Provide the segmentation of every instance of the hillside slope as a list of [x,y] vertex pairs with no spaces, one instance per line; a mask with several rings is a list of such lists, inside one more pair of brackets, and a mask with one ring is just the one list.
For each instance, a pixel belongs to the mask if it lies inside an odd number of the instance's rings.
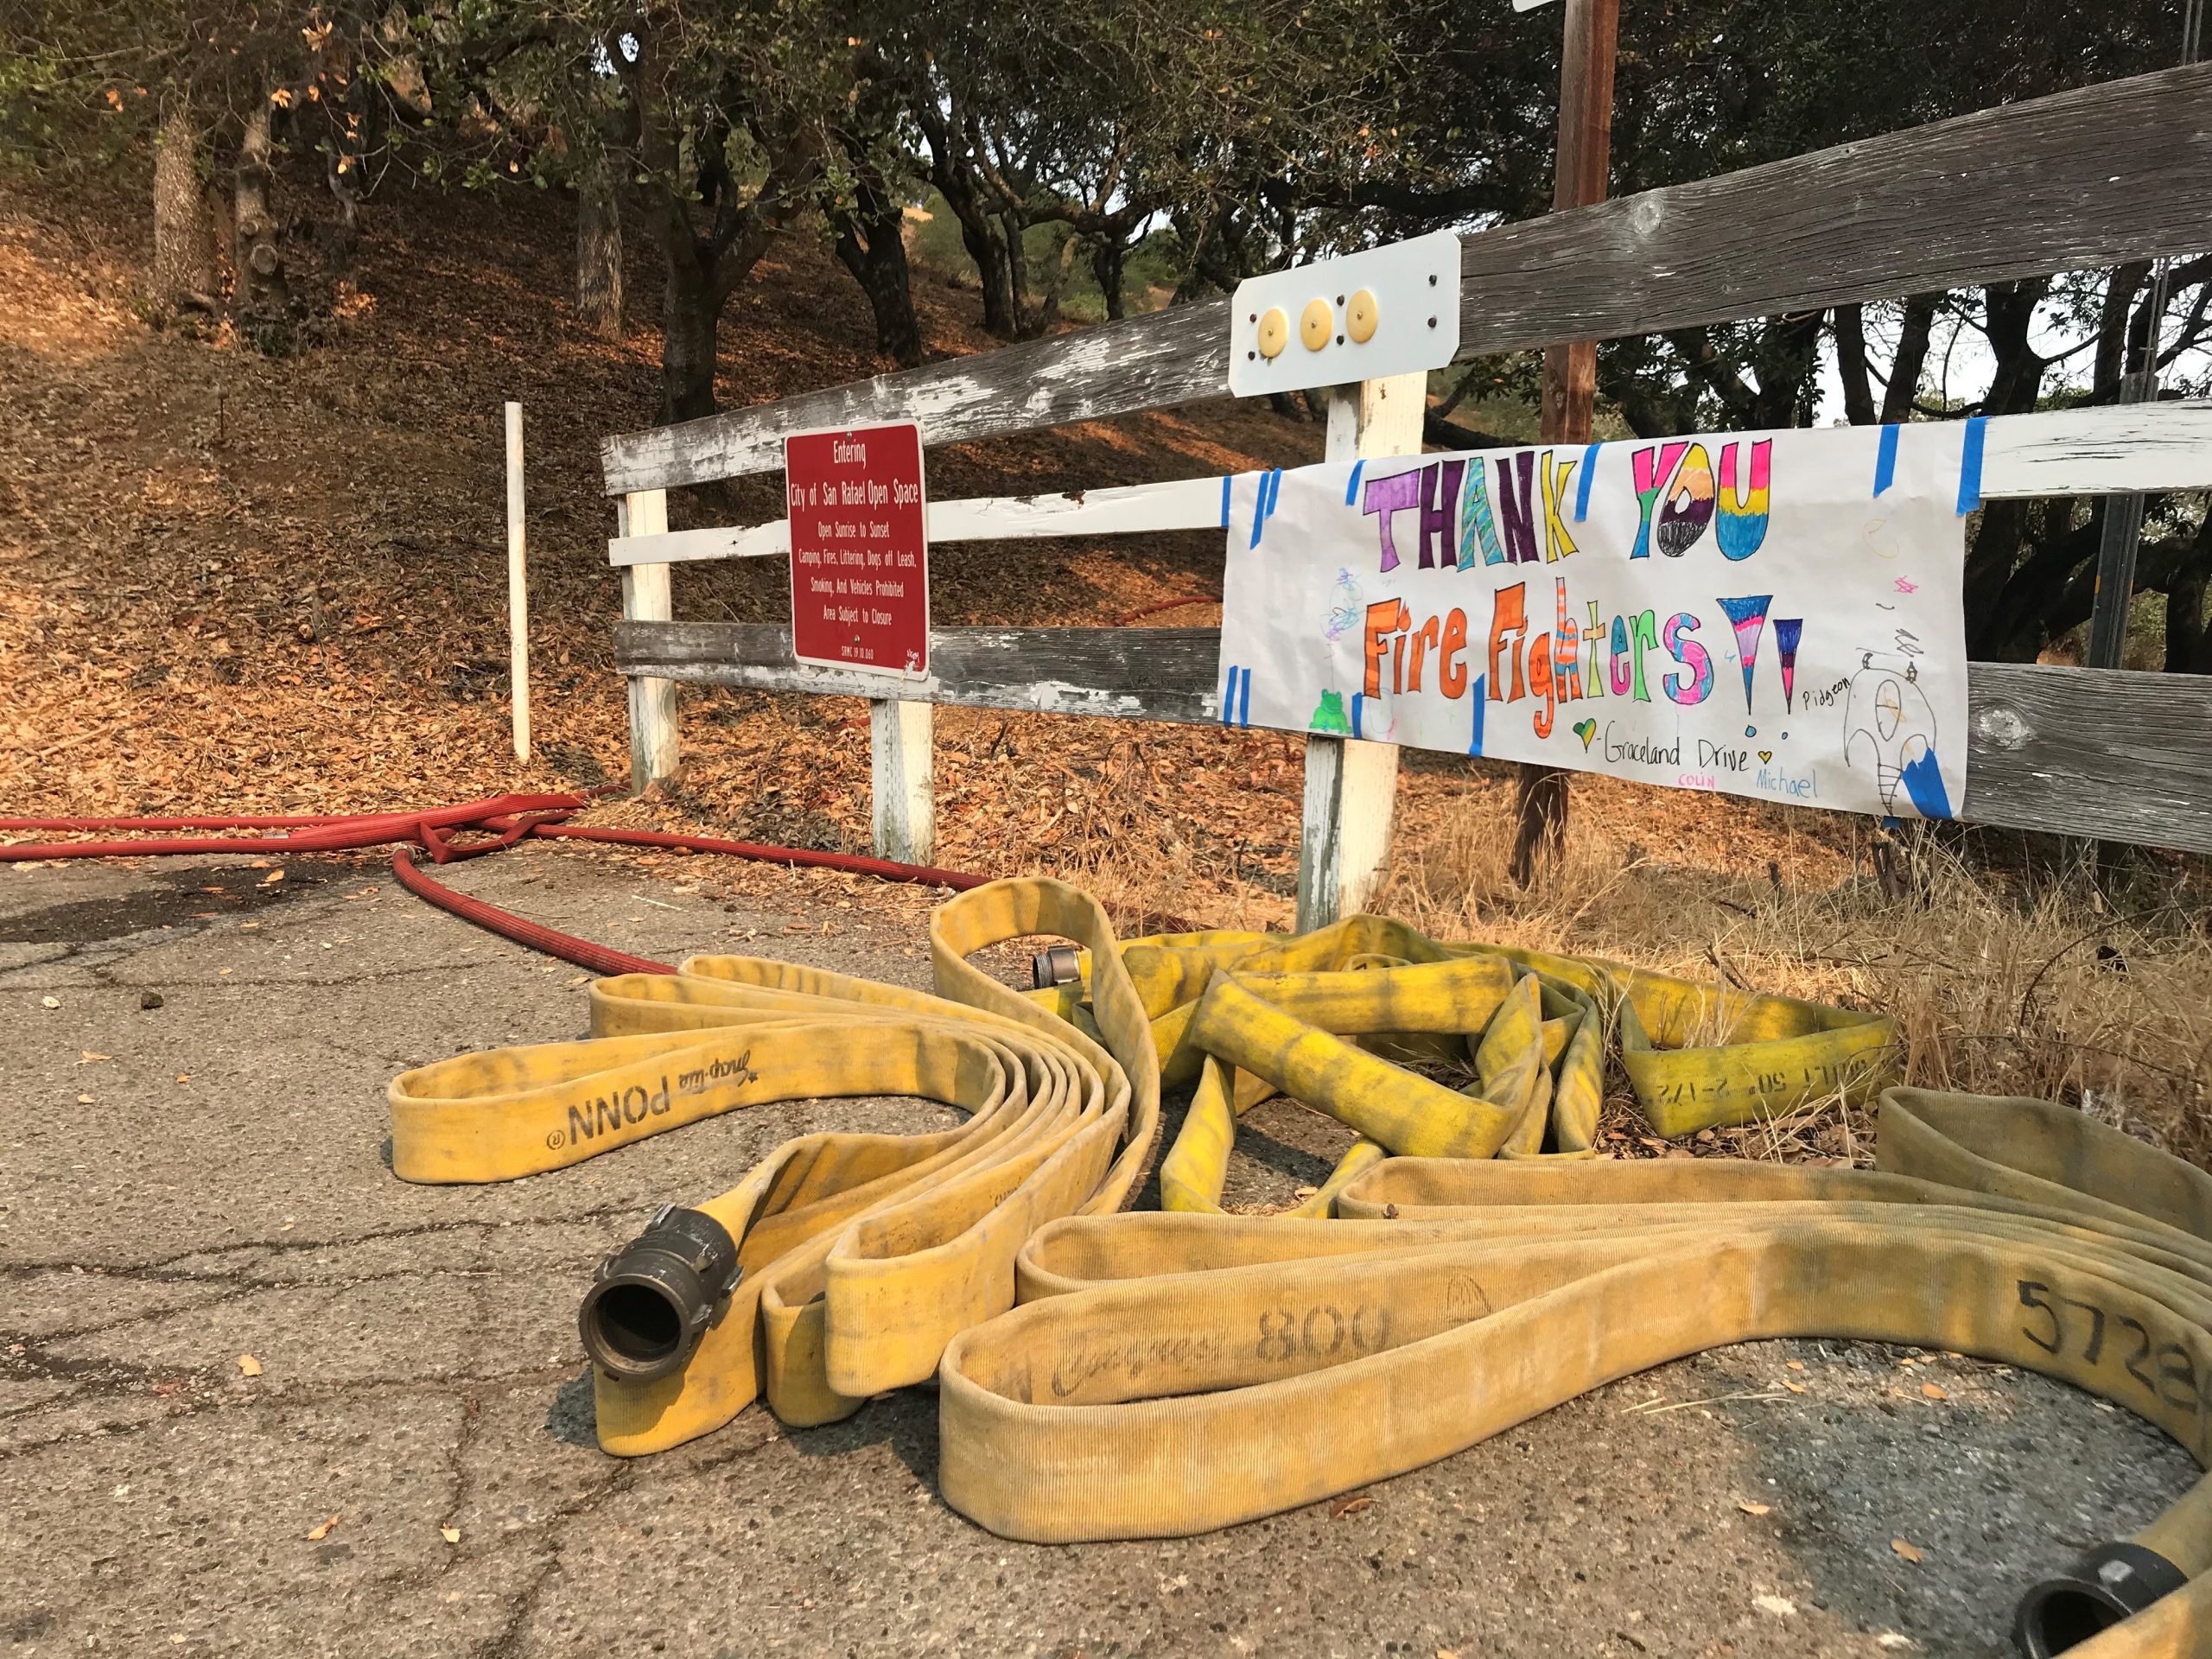
[[[569,302],[572,222],[565,201],[530,191],[454,198],[420,189],[379,203],[358,269],[341,284],[303,263],[301,281],[332,313],[315,342],[283,360],[146,325],[132,305],[144,251],[134,203],[73,217],[22,193],[0,197],[0,438],[16,463],[0,480],[0,796],[15,812],[356,809],[618,777],[626,764],[623,690],[609,654],[619,587],[603,556],[612,518],[596,470],[600,435],[649,420],[656,388],[655,271],[642,251],[628,272],[633,327],[611,346],[582,329]],[[1184,893],[1280,916],[1295,851],[1302,744],[1294,737],[944,712],[939,719],[939,858],[988,869],[1121,864]],[[745,835],[850,848],[868,839],[865,709],[842,701],[685,691],[686,784],[667,809]],[[942,497],[1082,487],[1311,461],[1320,454],[1317,425],[1226,403],[931,452],[931,490]],[[1220,542],[1204,533],[1115,543],[969,545],[938,555],[931,602],[939,622],[1103,625],[1160,600],[1219,591]],[[760,402],[874,372],[866,306],[817,238],[782,240],[731,304],[723,331],[724,404]],[[1693,862],[1834,878],[1851,829],[1820,816],[1593,785],[1580,794],[1614,842]],[[506,734],[501,400],[526,405],[537,760],[518,768]],[[1408,823],[1417,838],[1463,811],[1503,829],[1498,770],[1427,757],[1409,765]],[[767,560],[680,571],[678,614],[762,620],[786,613],[784,569]],[[988,350],[969,296],[923,270],[916,297],[934,354]],[[677,524],[772,517],[776,481],[759,478],[677,500]],[[1196,606],[1156,620],[1199,626],[1218,612]]]

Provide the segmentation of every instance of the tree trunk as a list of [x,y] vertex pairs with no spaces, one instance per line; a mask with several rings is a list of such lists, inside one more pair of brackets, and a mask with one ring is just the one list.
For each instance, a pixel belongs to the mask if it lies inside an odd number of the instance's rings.
[[[2031,543],[2031,503],[2019,499],[1999,499],[1984,502],[1980,526],[1967,556],[1963,588],[1970,647],[1979,657],[2008,650],[2017,658],[2032,656],[2033,622],[2006,623],[1999,602],[2024,554],[2031,558],[2043,543]],[[1981,411],[1987,416],[2031,411],[2037,400],[2049,363],[2035,350],[2031,338],[2036,308],[2049,288],[2048,277],[1989,284],[1984,289],[1985,334],[1996,361]],[[2042,613],[2045,620],[2053,617],[2069,563],[2037,586],[2050,598]],[[2069,543],[2055,532],[2049,544],[2053,555]]]
[[1049,333],[1057,327],[1060,320],[1066,283],[1078,250],[1077,236],[1071,232],[1063,237],[1058,247],[1046,267],[1044,293],[1032,333],[1039,334]]
[[289,341],[289,284],[272,206],[270,105],[264,94],[245,118],[236,167],[234,236],[237,283],[232,302],[247,334],[264,351],[282,350]]
[[1877,411],[1872,395],[1861,305],[1855,302],[1836,306],[1833,315],[1839,378],[1843,391],[1847,421],[1854,426],[1875,423]]
[[2207,572],[2201,567],[2177,579],[2167,593],[2164,669],[2167,672],[2202,672],[2206,654],[2206,632],[2204,615],[2208,588]]
[[1757,365],[1758,391],[1752,412],[1753,429],[1777,429],[1808,424],[1815,397],[1814,383],[1822,321],[1817,312],[1770,321],[1759,331]]
[[1012,273],[1004,246],[987,219],[979,215],[975,221],[961,216],[963,243],[977,268],[981,283],[984,327],[988,333],[999,339],[1014,340],[1019,329]]
[[623,334],[623,291],[622,249],[619,197],[612,164],[602,156],[585,175],[579,187],[577,198],[576,271],[578,315],[586,327],[601,339],[618,341]]
[[1005,212],[997,217],[998,232],[1006,252],[1011,311],[1014,321],[1014,334],[1015,338],[1027,338],[1039,332],[1027,300],[1027,264],[1022,222],[1017,214]]
[[1125,315],[1124,268],[1127,249],[1118,234],[1105,233],[1092,240],[1090,254],[1093,272],[1103,296],[1107,321],[1122,321]]
[[917,366],[922,360],[923,348],[912,296],[911,273],[904,238],[904,207],[870,168],[856,168],[859,181],[855,206],[831,212],[836,255],[869,301],[875,325],[877,353],[903,367]]
[[156,303],[171,308],[190,305],[212,310],[216,283],[210,218],[199,173],[199,142],[188,99],[177,92],[168,102],[155,156],[153,183],[154,252],[153,287]]
[[717,412],[715,385],[719,318],[722,302],[697,248],[669,248],[664,296],[663,396],[660,419],[664,423],[700,418]]
[[1904,305],[1899,340],[1879,416],[1881,424],[1898,424],[1910,418],[1926,359],[1934,313],[1940,296],[1933,293],[1910,296]]
[[2097,349],[2093,362],[2092,391],[2107,396],[2116,390],[2130,365],[2126,361],[2130,343],[2129,313],[2151,270],[2149,261],[2140,261],[2117,266],[2110,276],[2101,309]]
[[369,153],[368,128],[381,100],[375,96],[370,77],[360,71],[353,40],[346,32],[326,32],[310,54],[310,78],[319,73],[327,93],[321,101],[329,124],[329,141],[323,146],[327,186],[338,210],[338,221],[327,238],[329,267],[335,272],[350,271],[359,256],[360,207],[365,188],[365,156]]
[[[1608,191],[1619,0],[1574,0],[1565,9],[1554,167],[1554,211],[1569,210],[1604,200]],[[1516,885],[1530,886],[1540,860],[1557,858],[1563,846],[1569,810],[1569,783],[1563,769],[1525,763],[1516,769],[1516,831],[1508,868]],[[1598,345],[1592,340],[1555,343],[1544,350],[1539,429],[1544,441],[1582,444],[1592,436]]]

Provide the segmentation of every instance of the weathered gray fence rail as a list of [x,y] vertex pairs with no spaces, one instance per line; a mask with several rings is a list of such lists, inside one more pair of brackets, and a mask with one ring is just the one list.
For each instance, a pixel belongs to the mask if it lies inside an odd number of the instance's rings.
[[[2212,854],[2212,677],[2026,664],[1974,663],[1969,667],[1970,754],[1962,819],[1989,825],[2055,831]],[[967,629],[933,631],[930,643],[936,675],[906,694],[919,701],[991,709],[1184,723],[1217,722],[1217,631],[1210,629]],[[770,624],[620,623],[615,632],[616,665],[624,672],[764,690],[865,696],[880,693],[880,680],[793,664],[788,627]]]
[[[1461,357],[1812,308],[2212,247],[2212,64],[2082,89],[1462,238]],[[610,559],[623,569],[626,619],[617,632],[618,663],[631,681],[633,780],[641,786],[677,765],[674,683],[684,680],[870,698],[879,851],[925,861],[930,848],[930,709],[936,702],[1173,721],[1215,719],[1213,635],[1186,631],[948,630],[932,636],[933,680],[916,685],[795,665],[783,630],[671,621],[669,572],[674,561],[776,554],[785,545],[779,524],[666,534],[666,489],[779,468],[785,435],[836,425],[913,419],[929,445],[969,441],[1226,396],[1230,330],[1225,302],[1191,306],[686,423],[608,437],[601,448],[607,491],[622,499]],[[2212,679],[1977,664],[1970,671],[1974,734],[1963,816],[1980,823],[2212,851]],[[2203,406],[2042,416],[1990,423],[1985,495],[2107,493],[2212,486],[2212,410]],[[1300,925],[1314,925],[1362,901],[1386,854],[1397,754],[1389,746],[1309,736],[1300,888]],[[933,537],[1144,532],[1205,522],[1206,491],[1187,481],[1076,497],[931,504]],[[1330,458],[1419,451],[1423,376],[1341,387],[1330,401]]]

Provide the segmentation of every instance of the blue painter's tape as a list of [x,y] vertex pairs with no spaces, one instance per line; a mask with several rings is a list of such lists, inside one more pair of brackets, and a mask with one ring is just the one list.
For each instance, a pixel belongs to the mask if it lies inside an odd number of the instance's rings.
[[1574,520],[1579,523],[1586,520],[1592,492],[1598,456],[1601,445],[1592,442],[1585,449],[1581,465],[1581,474],[1578,484]]
[[1893,485],[1900,428],[1895,424],[1886,424],[1881,427],[1872,492],[1874,496],[1879,497]]
[[1230,514],[1232,478],[1224,474],[1221,481],[1220,527],[1224,530],[1230,525]]
[[1365,698],[1363,693],[1355,693],[1351,700],[1351,734],[1355,739],[1362,737],[1362,721]]
[[1364,463],[1363,459],[1356,461],[1349,478],[1344,504],[1349,507],[1357,505],[1357,496]]
[[1247,668],[1243,671],[1238,712],[1238,723],[1240,727],[1249,728],[1249,704],[1252,683],[1252,669]]
[[1925,819],[1948,819],[1953,817],[1935,751],[1928,750],[1903,768],[1901,776],[1916,810]]
[[1976,510],[1981,505],[1981,476],[1984,452],[1986,417],[1976,416],[1967,420],[1965,431],[1956,509],[1957,514],[1965,515]]
[[1234,708],[1238,677],[1241,671],[1234,664],[1228,668],[1221,701],[1221,719],[1224,725],[1231,724],[1231,711]]
[[1274,512],[1276,499],[1279,494],[1281,469],[1278,468],[1262,474],[1256,493],[1250,546],[1256,548],[1261,543],[1265,522]]
[[1486,676],[1477,676],[1468,690],[1472,707],[1472,733],[1467,753],[1471,756],[1483,755],[1484,728],[1486,709]]

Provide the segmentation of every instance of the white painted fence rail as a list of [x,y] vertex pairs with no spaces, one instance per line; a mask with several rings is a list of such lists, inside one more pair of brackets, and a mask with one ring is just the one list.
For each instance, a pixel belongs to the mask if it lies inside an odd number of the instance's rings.
[[[2202,487],[2205,454],[2212,448],[2212,401],[2168,402],[1993,417],[1986,423],[1981,493],[1986,499],[2134,493]],[[963,499],[928,504],[926,524],[930,543],[1134,534],[1225,527],[1245,499],[1236,494],[1233,479],[1216,475],[1067,493]],[[760,524],[619,536],[607,542],[609,562],[616,567],[788,556],[788,520],[779,519]],[[1419,453],[1419,422],[1393,448],[1376,455]]]

